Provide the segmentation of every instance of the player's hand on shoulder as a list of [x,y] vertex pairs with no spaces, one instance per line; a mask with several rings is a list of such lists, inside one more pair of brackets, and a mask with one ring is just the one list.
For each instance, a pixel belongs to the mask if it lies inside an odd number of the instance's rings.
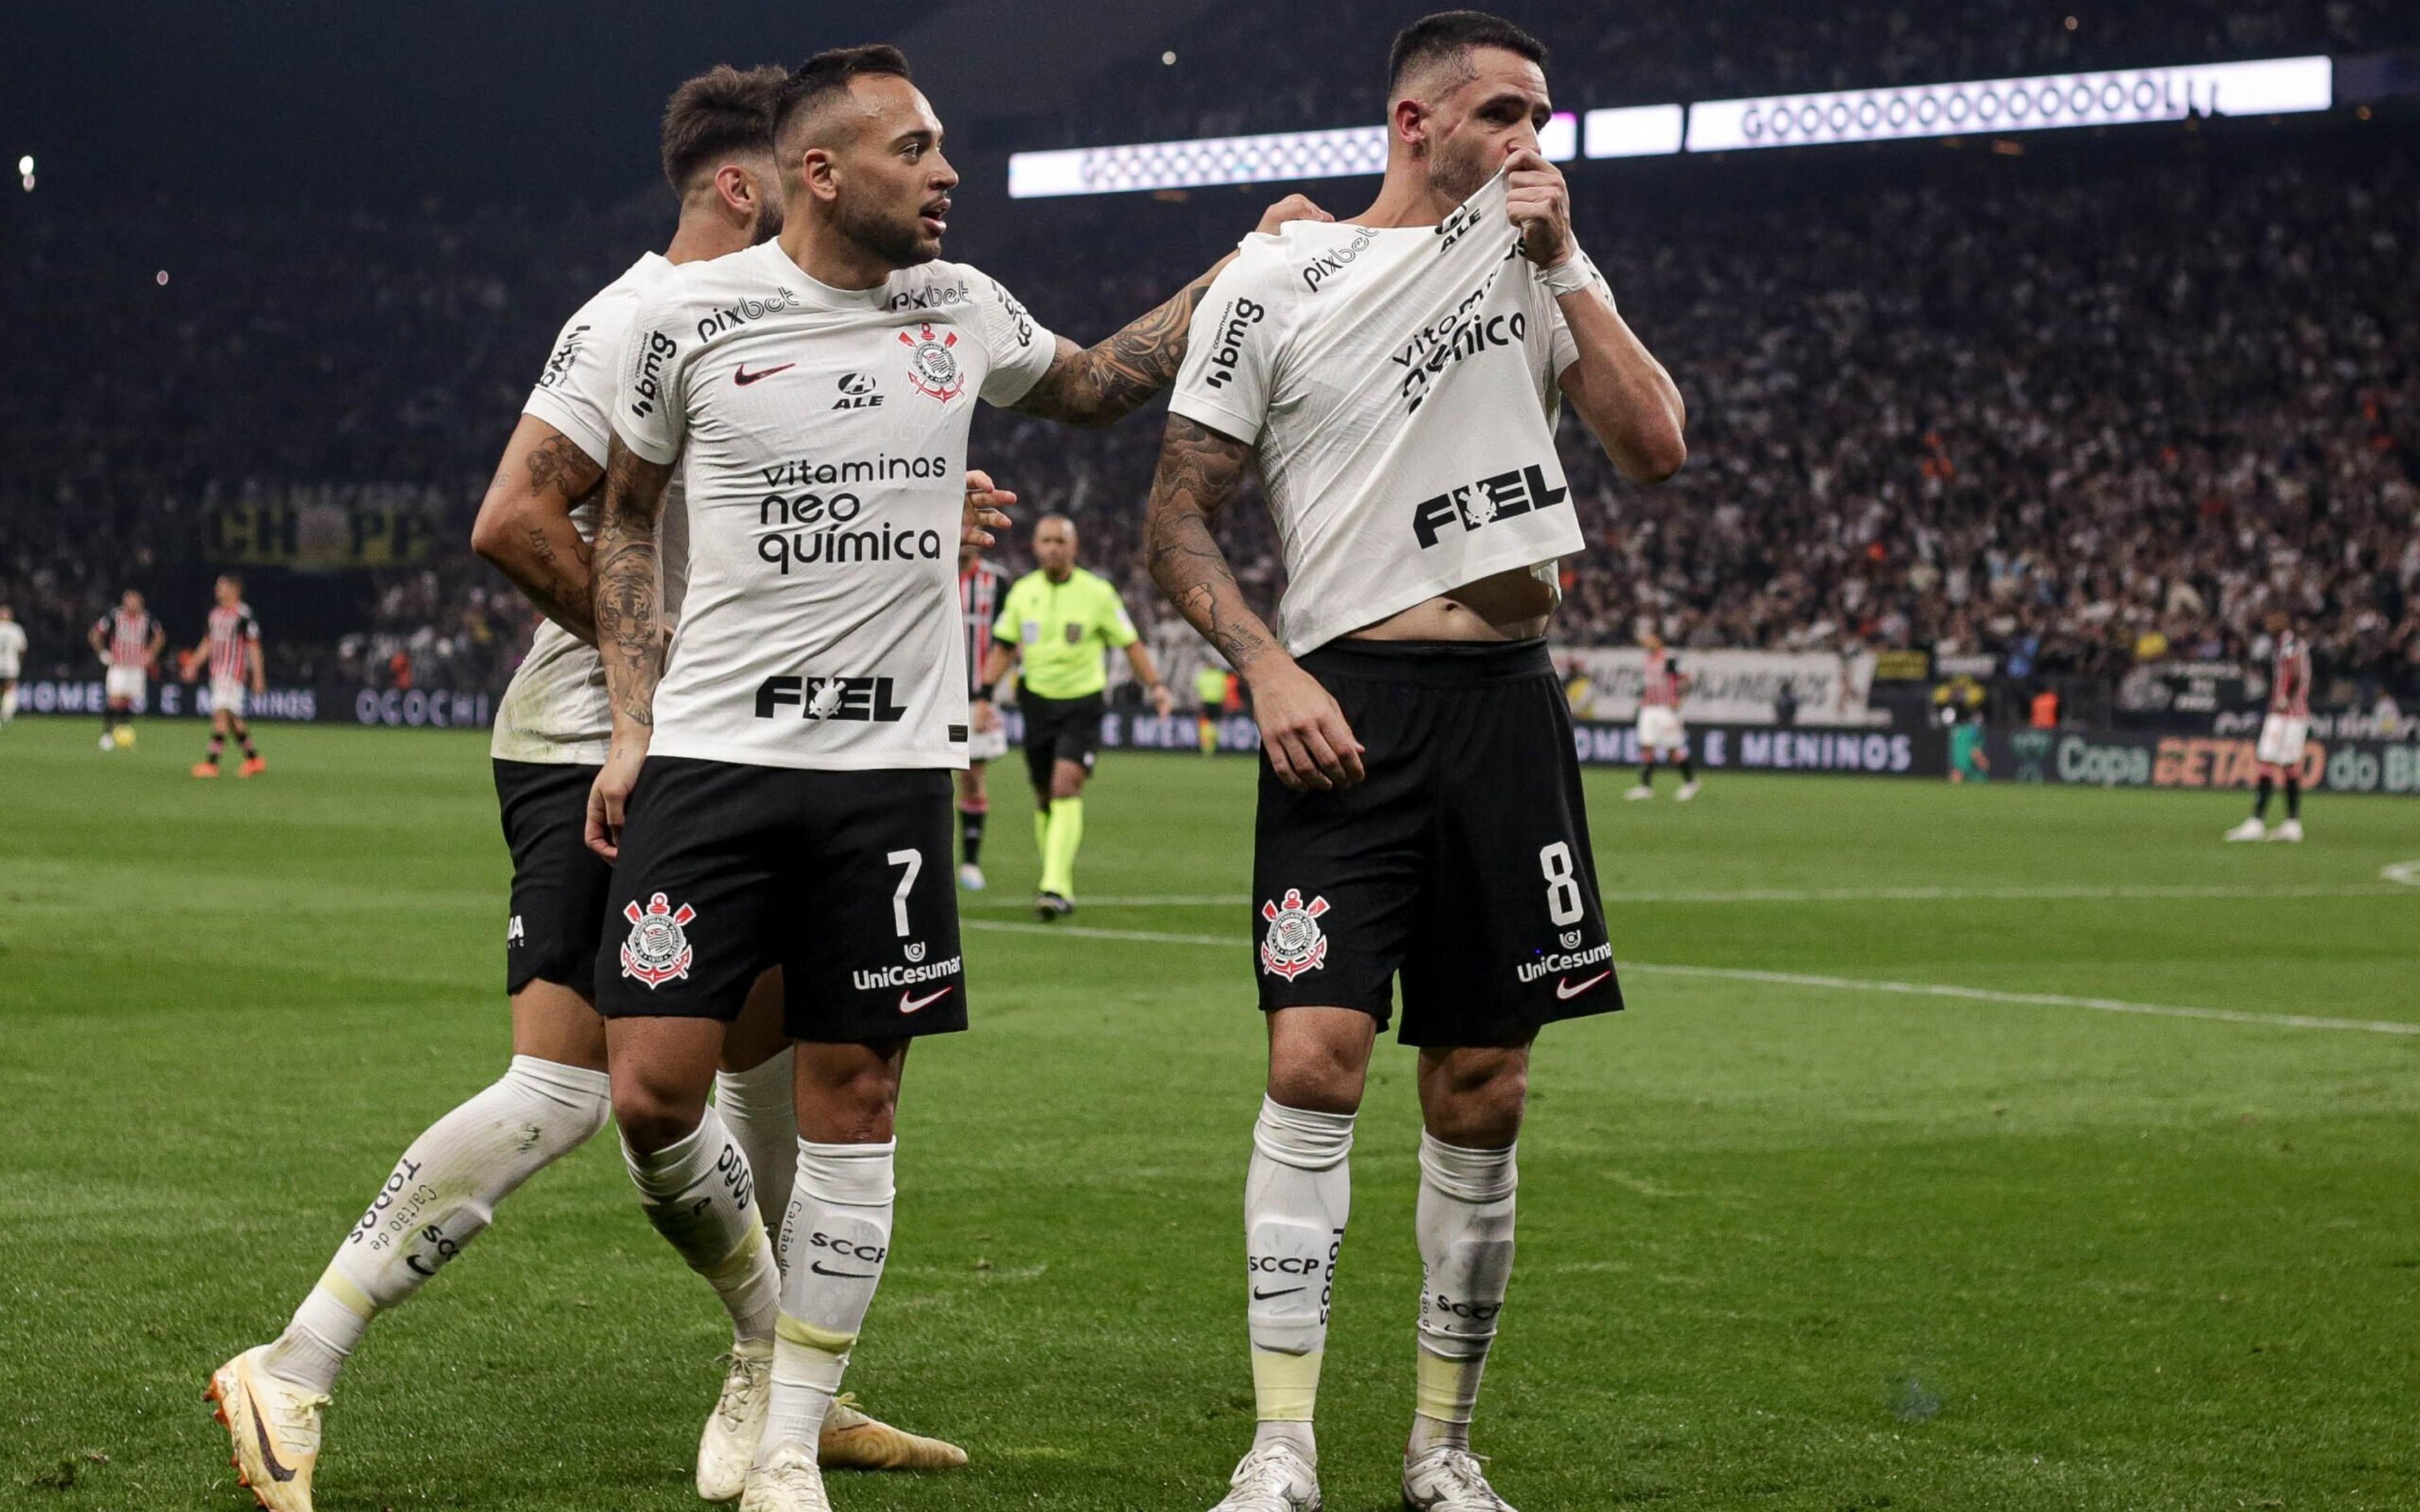
[[1277,664],[1261,667],[1249,677],[1255,716],[1261,729],[1264,748],[1279,779],[1295,790],[1325,792],[1359,783],[1366,775],[1360,758],[1363,748],[1351,731],[1337,702],[1325,687],[1289,657],[1272,657]]
[[962,525],[962,544],[981,548],[994,546],[995,538],[990,532],[1009,529],[1014,521],[1004,511],[1018,499],[1013,491],[997,487],[988,472],[970,469],[966,475],[965,511]]
[[1568,186],[1560,170],[1533,148],[1519,148],[1508,155],[1507,205],[1509,221],[1523,233],[1523,255],[1539,269],[1554,268],[1569,258],[1574,250]]
[[1335,218],[1301,193],[1297,193],[1289,195],[1266,208],[1255,229],[1257,234],[1267,235],[1274,234],[1286,224],[1296,221],[1332,222]]

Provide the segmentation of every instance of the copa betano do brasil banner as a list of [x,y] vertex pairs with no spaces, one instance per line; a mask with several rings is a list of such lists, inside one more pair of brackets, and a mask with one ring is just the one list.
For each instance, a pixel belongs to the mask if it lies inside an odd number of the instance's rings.
[[[2194,789],[2242,789],[2257,785],[2259,766],[2254,735],[2165,734],[2147,732],[2022,729],[1992,733],[1985,743],[1993,779],[2089,786]],[[2305,791],[2420,795],[2420,740],[2307,739],[2297,773]]]

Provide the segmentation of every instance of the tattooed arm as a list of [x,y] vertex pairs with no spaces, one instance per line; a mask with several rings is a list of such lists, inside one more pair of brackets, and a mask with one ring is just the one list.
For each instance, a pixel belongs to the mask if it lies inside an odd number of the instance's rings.
[[1323,791],[1361,781],[1360,746],[1331,695],[1296,664],[1245,599],[1212,527],[1218,514],[1231,499],[1251,454],[1248,445],[1181,415],[1170,416],[1151,495],[1146,528],[1146,550],[1153,579],[1189,623],[1216,647],[1249,686],[1265,751],[1279,779],[1298,790]]
[[596,641],[606,672],[613,730],[608,756],[589,795],[586,843],[610,859],[616,856],[627,804],[652,735],[654,696],[664,666],[665,645],[660,609],[661,568],[658,528],[673,465],[651,463],[631,451],[617,435],[611,445],[601,517],[596,540],[593,584]]
[[[1235,256],[1231,252],[1174,296],[1093,347],[1080,348],[1065,337],[1057,337],[1057,355],[1051,365],[1010,409],[1089,428],[1109,425],[1145,405],[1173,383],[1186,352],[1192,316],[1213,280]],[[1294,194],[1268,208],[1255,230],[1265,235],[1289,222],[1301,219],[1333,220],[1303,195]]]
[[593,495],[604,472],[576,442],[548,423],[524,414],[514,430],[473,526],[472,544],[476,553],[499,568],[543,614],[581,640],[594,644],[597,635],[591,602],[591,551],[570,520],[571,511]]

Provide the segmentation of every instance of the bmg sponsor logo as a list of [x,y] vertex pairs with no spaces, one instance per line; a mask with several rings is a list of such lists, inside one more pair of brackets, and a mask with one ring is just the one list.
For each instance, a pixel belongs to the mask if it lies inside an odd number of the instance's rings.
[[757,718],[771,719],[783,708],[796,708],[800,718],[822,721],[887,723],[903,721],[909,709],[896,701],[894,678],[882,675],[831,676],[776,674],[761,681],[755,697],[754,713]]
[[664,370],[677,353],[677,343],[660,332],[650,332],[642,356],[639,374],[633,389],[637,397],[631,408],[635,416],[644,418],[652,414],[661,394],[661,383]]
[[1264,305],[1245,297],[1229,301],[1222,314],[1217,334],[1218,342],[1210,356],[1211,370],[1203,381],[1212,389],[1221,388],[1233,378],[1236,365],[1240,362],[1242,343],[1251,328],[1263,320],[1266,312]]
[[1464,532],[1474,532],[1490,524],[1560,504],[1569,498],[1569,488],[1550,483],[1542,466],[1533,464],[1520,470],[1500,473],[1461,486],[1423,501],[1413,508],[1412,528],[1422,550],[1435,547],[1447,526],[1459,526]]
[[566,332],[560,345],[548,361],[538,381],[538,387],[551,389],[566,381],[575,366],[591,326],[583,323]]

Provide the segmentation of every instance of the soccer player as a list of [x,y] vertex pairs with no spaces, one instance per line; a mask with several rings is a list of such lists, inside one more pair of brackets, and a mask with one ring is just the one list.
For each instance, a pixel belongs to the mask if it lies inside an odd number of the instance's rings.
[[[598,1132],[609,1115],[603,1025],[592,1004],[611,869],[583,843],[584,806],[612,733],[589,595],[589,548],[624,335],[641,294],[682,265],[731,254],[767,239],[781,226],[779,185],[771,170],[770,115],[786,69],[719,68],[686,82],[663,114],[661,164],[681,208],[666,252],[647,254],[571,316],[538,377],[481,507],[473,541],[547,617],[501,702],[490,747],[504,833],[515,864],[504,944],[513,1055],[504,1075],[434,1123],[412,1143],[279,1339],[239,1355],[215,1373],[210,1391],[230,1431],[240,1473],[271,1512],[308,1512],[323,1411],[341,1367],[377,1315],[406,1301],[486,1229],[497,1206],[532,1176]],[[736,1335],[720,1398],[701,1435],[696,1485],[708,1501],[738,1496],[768,1398],[774,1278],[770,1236],[761,1222],[750,1245],[733,1245],[724,1292]],[[715,1080],[722,1123],[740,1145],[789,1151],[795,1139],[787,1057],[770,1044],[737,1047]],[[819,1448],[827,1462],[860,1468],[945,1468],[965,1462],[963,1452],[842,1408],[829,1421]],[[758,984],[758,1019],[777,1011],[778,984]],[[789,1164],[768,1160],[779,1179]]]
[[[1553,440],[1558,404],[1567,398],[1627,478],[1661,481],[1683,462],[1683,403],[1669,378],[1618,315],[1606,285],[1573,240],[1564,179],[1537,147],[1550,111],[1541,44],[1509,23],[1466,10],[1426,17],[1399,35],[1390,57],[1388,166],[1376,202],[1357,218],[1250,238],[1204,299],[1170,410],[1146,534],[1156,581],[1249,685],[1264,746],[1254,858],[1258,980],[1271,1057],[1246,1187],[1248,1313],[1259,1424],[1221,1512],[1306,1512],[1319,1506],[1312,1416],[1349,1198],[1347,1162],[1375,1035],[1392,1017],[1392,979],[1403,977],[1403,1041],[1417,1046],[1423,1122],[1416,1230],[1426,1274],[1419,1306],[1415,1410],[1401,1486],[1413,1512],[1504,1512],[1468,1447],[1468,1426],[1512,1261],[1515,1156],[1532,1038],[1545,1023],[1621,1007],[1567,708],[1543,637],[1558,594],[1557,560],[1585,547]],[[1212,530],[1256,454],[1286,557],[1280,640],[1248,605]]]
[[[979,860],[988,810],[987,764],[1006,755],[1005,729],[996,717],[986,722],[977,719],[970,730],[967,766],[956,775],[960,842],[959,884],[969,891],[982,891],[987,884]],[[988,702],[992,690],[982,680],[1005,572],[970,545],[962,548],[959,560],[959,592],[966,636],[970,699]]]
[[[2305,838],[2300,821],[2301,770],[2309,727],[2309,699],[2312,671],[2308,644],[2292,629],[2285,611],[2272,610],[2266,624],[2274,644],[2267,710],[2257,743],[2257,786],[2251,815],[2224,835],[2231,842],[2268,841],[2299,843]],[[2266,813],[2279,782],[2284,786],[2288,818],[2273,831],[2265,829]]]
[[191,770],[195,779],[217,779],[225,745],[231,733],[240,744],[244,758],[238,774],[246,779],[264,773],[267,767],[254,746],[245,718],[247,690],[256,697],[265,692],[265,672],[259,627],[248,605],[241,600],[241,580],[233,574],[223,574],[214,582],[215,604],[208,615],[205,639],[182,657],[185,683],[194,682],[205,656],[209,667],[212,727],[204,760]]
[[105,666],[103,729],[99,744],[103,751],[135,744],[133,718],[146,702],[148,674],[165,642],[164,629],[147,610],[142,594],[128,588],[116,609],[101,616],[88,631],[87,640]]
[[1227,704],[1230,673],[1215,662],[1206,662],[1195,676],[1195,694],[1197,704],[1197,737],[1201,751],[1205,757],[1216,754],[1219,732],[1219,721]]
[[1018,703],[1024,714],[1024,751],[1035,799],[1035,835],[1043,865],[1034,910],[1046,923],[1073,914],[1073,866],[1083,830],[1083,790],[1095,762],[1104,703],[1106,648],[1123,648],[1162,718],[1172,709],[1172,698],[1112,584],[1077,564],[1078,529],[1065,516],[1050,515],[1037,521],[1032,545],[1038,567],[1013,584],[995,625],[993,643],[972,703],[977,728],[998,726],[991,688],[1022,660]]
[[[610,900],[630,927],[600,949],[597,974],[616,1118],[647,1217],[696,1271],[721,1278],[753,1242],[750,1165],[706,1100],[719,1047],[759,970],[779,963],[796,1072],[797,1168],[786,1220],[769,1414],[741,1503],[744,1512],[819,1512],[828,1505],[814,1450],[891,1248],[895,1104],[910,1040],[967,1024],[952,855],[951,779],[970,746],[962,609],[952,583],[969,426],[976,398],[1041,417],[1101,425],[1134,410],[1172,380],[1205,275],[1099,346],[1084,350],[1045,330],[1001,287],[971,268],[938,260],[956,175],[943,155],[940,126],[895,48],[876,45],[818,54],[783,89],[774,136],[786,217],[777,241],[670,272],[644,295],[625,347],[595,566],[596,622],[613,717],[611,748],[590,796],[588,840],[616,861]],[[690,545],[689,598],[666,648],[657,529],[676,464],[685,486]]]
[[0,603],[0,726],[13,722],[17,711],[23,659],[29,647],[24,629],[15,621],[12,607]]
[[1642,758],[1638,782],[1624,796],[1632,801],[1652,798],[1652,778],[1658,754],[1668,752],[1683,779],[1675,794],[1676,801],[1690,801],[1699,790],[1687,751],[1687,734],[1678,708],[1690,681],[1679,669],[1660,635],[1651,630],[1641,639],[1645,656],[1643,684],[1637,724],[1637,737]]
[[1990,763],[1984,747],[1985,724],[1982,710],[1978,707],[1962,711],[1953,708],[1945,712],[1950,724],[1948,780],[1954,784],[1989,781]]

